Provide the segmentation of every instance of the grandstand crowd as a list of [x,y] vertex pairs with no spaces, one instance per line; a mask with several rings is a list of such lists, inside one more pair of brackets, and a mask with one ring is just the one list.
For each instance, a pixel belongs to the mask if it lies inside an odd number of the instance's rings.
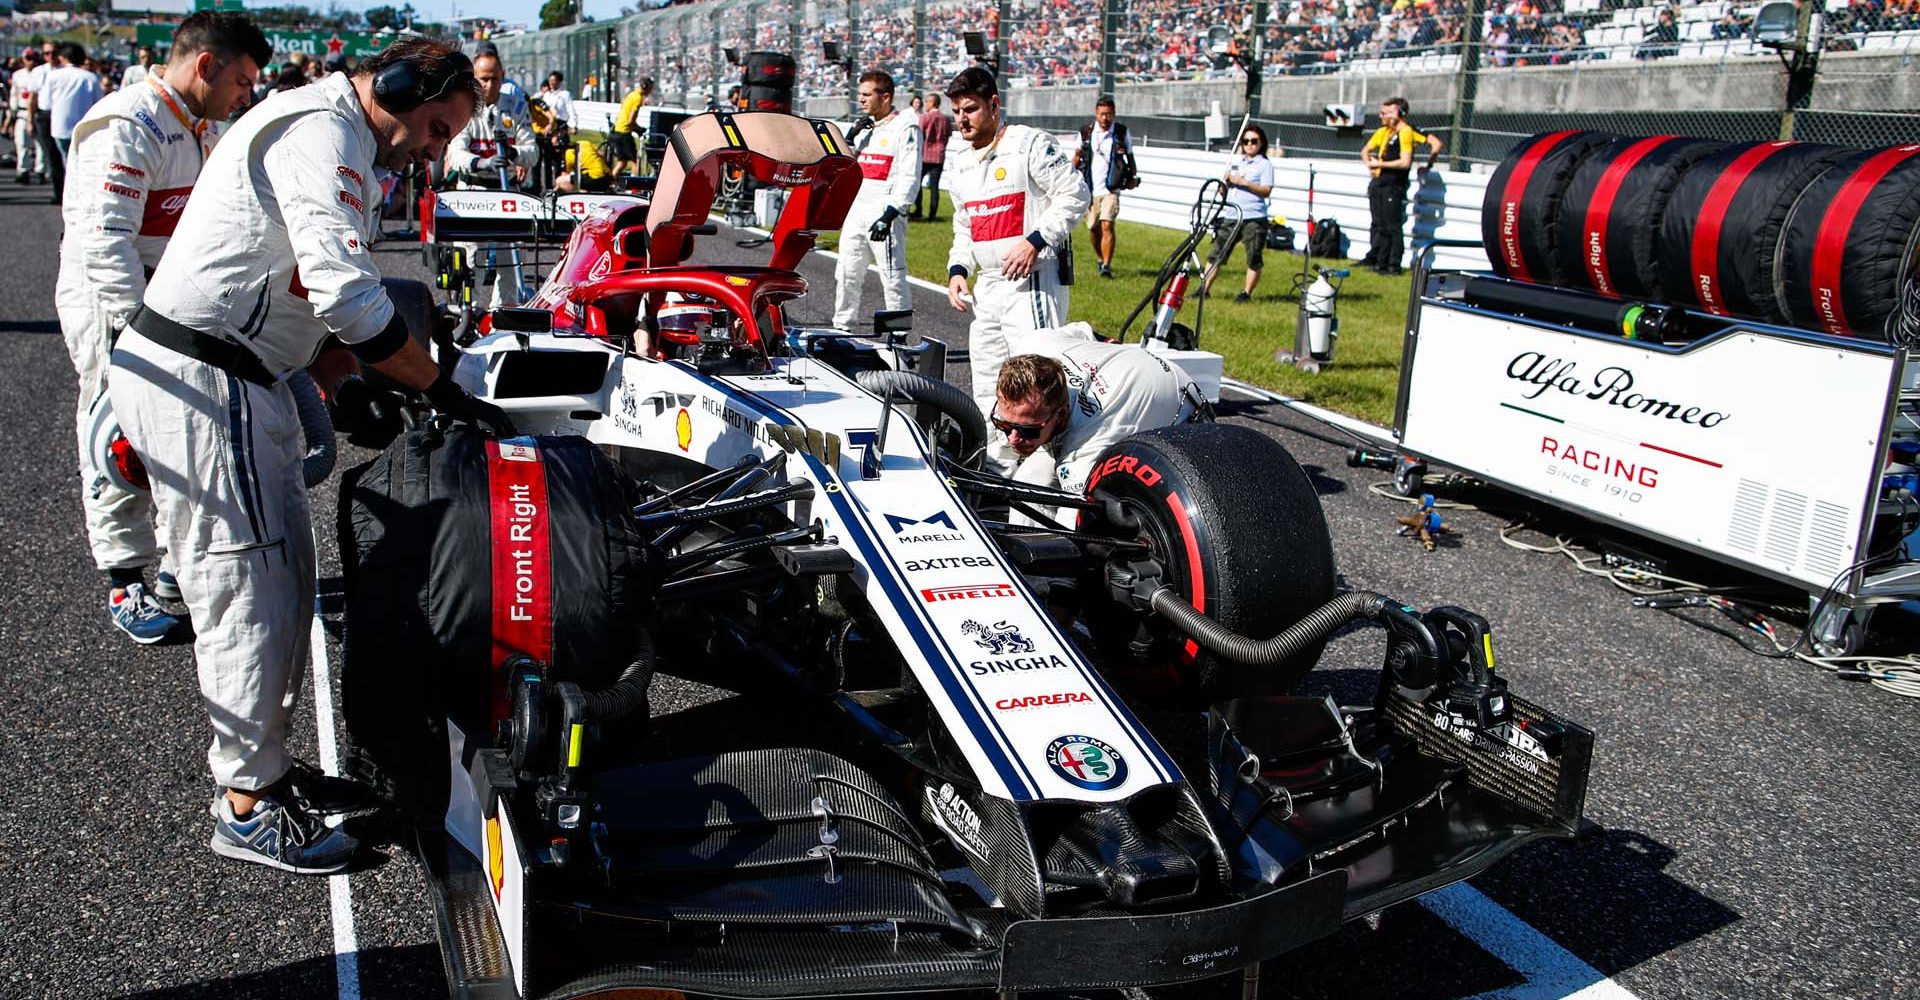
[[[1256,23],[1254,3],[1195,0],[1124,0],[1114,68],[1119,83],[1243,78],[1256,50],[1265,75],[1327,74],[1372,60],[1431,58],[1426,68],[1454,68],[1466,39],[1467,0],[1273,0],[1265,24]],[[859,70],[879,68],[906,82],[934,83],[973,62],[964,49],[963,32],[980,30],[990,46],[999,29],[996,4],[977,0],[928,0],[918,29],[911,3],[861,4],[851,25],[846,4],[808,5],[792,0],[715,7],[717,18],[685,14],[726,0],[696,0],[666,10],[664,86],[670,92],[709,92],[726,89],[709,53],[717,29],[721,47],[789,49],[792,17],[811,14],[795,53],[801,61],[799,91],[804,98],[850,94],[849,66],[827,61],[819,42],[831,40],[851,49]],[[1653,0],[1487,0],[1481,63],[1492,68],[1557,65],[1586,60],[1652,60],[1692,54],[1762,54],[1747,44],[1758,0],[1664,3]],[[1017,0],[1010,6],[1004,75],[1010,86],[1092,85],[1101,81],[1103,4],[1089,0]],[[1866,37],[1920,30],[1920,0],[1823,0],[1828,51],[1867,47]],[[1712,51],[1689,43],[1717,43]]]

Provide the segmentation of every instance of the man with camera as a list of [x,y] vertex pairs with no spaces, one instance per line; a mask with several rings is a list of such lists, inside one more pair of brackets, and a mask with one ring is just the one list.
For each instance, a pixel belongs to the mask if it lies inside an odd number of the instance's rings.
[[1112,98],[1103,96],[1096,102],[1094,122],[1080,129],[1081,143],[1074,156],[1074,163],[1091,190],[1091,201],[1086,219],[1100,277],[1113,278],[1111,264],[1116,244],[1115,227],[1118,215],[1120,192],[1137,187],[1139,183],[1137,167],[1126,126],[1115,121],[1115,103]]

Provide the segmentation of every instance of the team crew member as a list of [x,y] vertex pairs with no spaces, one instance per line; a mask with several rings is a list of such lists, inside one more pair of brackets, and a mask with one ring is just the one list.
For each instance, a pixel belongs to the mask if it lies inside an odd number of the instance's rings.
[[650,99],[655,86],[651,77],[642,77],[639,82],[622,100],[614,119],[611,139],[615,172],[624,175],[635,173],[639,158],[639,149],[637,141],[637,120],[642,108]]
[[502,86],[505,76],[497,56],[483,54],[473,59],[473,71],[482,91],[482,104],[473,118],[450,144],[448,158],[463,186],[499,188],[501,168],[509,168],[515,181],[524,180],[528,166],[533,163],[538,153],[537,143],[524,107],[514,107],[503,95]]
[[1377,272],[1390,275],[1402,273],[1401,259],[1404,253],[1403,228],[1415,147],[1424,144],[1428,151],[1425,170],[1432,167],[1444,144],[1438,135],[1422,135],[1405,120],[1410,106],[1404,97],[1391,97],[1380,106],[1381,125],[1363,147],[1362,158],[1372,172],[1368,193],[1371,214],[1370,249],[1360,263],[1373,267]]
[[1013,477],[1019,481],[1053,486],[1072,493],[1082,493],[1098,456],[1109,446],[1136,432],[1189,421],[1197,413],[1198,392],[1189,390],[1190,379],[1159,356],[1138,346],[1098,342],[1085,322],[1034,334],[1022,343],[1032,351],[1009,358],[1000,370],[990,424],[1007,438],[1020,463]]
[[1111,263],[1116,247],[1116,226],[1121,191],[1138,186],[1137,168],[1126,125],[1115,122],[1115,104],[1112,98],[1102,97],[1096,102],[1094,122],[1080,130],[1081,144],[1074,154],[1074,163],[1090,186],[1091,200],[1086,222],[1101,277],[1112,279]]
[[583,140],[570,145],[571,131],[566,122],[554,122],[551,134],[558,145],[565,150],[563,162],[564,171],[555,180],[554,189],[561,193],[588,192],[604,192],[613,188],[612,168],[593,143]]
[[239,121],[210,156],[138,311],[114,351],[108,389],[127,436],[148,467],[156,512],[197,632],[194,652],[215,735],[207,757],[215,780],[213,851],[298,873],[334,872],[348,865],[359,846],[351,833],[325,823],[310,796],[316,778],[295,769],[284,742],[308,648],[314,595],[314,543],[301,467],[305,449],[286,375],[310,363],[329,334],[352,348],[363,362],[424,395],[439,411],[511,430],[502,413],[442,378],[383,290],[370,245],[378,231],[381,182],[375,166],[398,172],[439,157],[474,114],[479,92],[468,59],[449,45],[405,38],[366,60],[357,72],[273,95]]
[[66,181],[66,162],[74,128],[101,96],[100,78],[85,67],[88,55],[79,43],[67,42],[57,48],[52,62],[41,78],[38,89],[31,99],[36,116],[44,112],[55,149],[52,165],[53,204],[63,203]]
[[[155,643],[171,635],[179,623],[144,589],[143,570],[159,556],[148,497],[87,474],[90,410],[104,391],[112,344],[141,302],[149,270],[158,264],[222,121],[249,96],[261,62],[271,57],[270,46],[258,28],[240,14],[199,12],[184,20],[173,35],[170,63],[158,72],[101,100],[75,127],[67,159],[71,192],[63,211],[64,230],[55,298],[63,335],[79,380],[77,433],[88,538],[96,567],[109,577],[109,618],[138,643]],[[169,574],[156,581],[162,597],[178,597]]]
[[859,77],[857,97],[862,110],[873,122],[852,142],[864,179],[844,222],[838,245],[839,256],[833,326],[852,330],[861,303],[869,260],[878,262],[885,308],[895,311],[912,308],[906,257],[907,222],[904,216],[914,204],[919,186],[921,133],[916,115],[894,111],[894,82],[888,73],[871,70]]
[[[982,412],[991,410],[999,367],[1020,346],[1020,332],[1052,328],[1064,323],[1068,308],[1067,276],[1060,272],[1070,264],[1072,228],[1090,203],[1087,184],[1049,133],[1026,126],[1002,124],[1000,98],[992,73],[975,66],[958,73],[946,91],[954,112],[956,133],[971,147],[957,154],[949,187],[954,202],[952,247],[949,257],[949,302],[955,310],[966,312],[969,276],[973,276],[973,319],[969,331],[972,393]],[[1011,469],[1015,455],[997,441],[987,452],[997,465]]]
[[40,50],[29,47],[21,53],[26,64],[11,76],[8,103],[9,133],[12,137],[16,152],[16,184],[31,184],[37,176],[42,183],[46,180],[47,163],[38,143],[32,107],[32,98],[44,73]]

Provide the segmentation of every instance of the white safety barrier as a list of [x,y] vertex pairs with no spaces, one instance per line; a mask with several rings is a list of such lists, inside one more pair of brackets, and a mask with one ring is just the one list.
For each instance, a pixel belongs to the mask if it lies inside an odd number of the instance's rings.
[[[1366,191],[1370,174],[1356,156],[1353,160],[1275,158],[1275,183],[1269,203],[1269,218],[1285,220],[1296,232],[1296,248],[1304,244],[1307,233],[1309,168],[1313,173],[1312,219],[1336,218],[1349,243],[1347,257],[1363,257],[1369,248],[1371,217]],[[1223,176],[1234,157],[1224,153],[1147,146],[1135,148],[1141,186],[1122,194],[1119,217],[1123,220],[1186,230],[1194,201],[1205,181]],[[1480,240],[1481,204],[1490,175],[1434,169],[1419,179],[1411,193],[1406,232],[1409,249],[1417,238]],[[1486,270],[1490,265],[1483,248],[1443,247],[1436,251],[1436,266]]]

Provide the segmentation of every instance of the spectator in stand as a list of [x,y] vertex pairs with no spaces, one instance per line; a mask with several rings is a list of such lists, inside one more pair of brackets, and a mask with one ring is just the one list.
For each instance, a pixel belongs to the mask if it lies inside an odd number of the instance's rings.
[[1093,123],[1080,129],[1080,144],[1074,155],[1074,164],[1088,184],[1091,198],[1086,220],[1100,276],[1109,279],[1113,277],[1111,264],[1116,244],[1115,228],[1118,215],[1120,192],[1138,186],[1137,169],[1126,125],[1115,122],[1115,103],[1111,97],[1100,97],[1096,103]]
[[937,222],[941,198],[940,183],[943,172],[948,142],[953,130],[952,121],[941,109],[941,94],[930,93],[925,96],[925,109],[919,116],[922,138],[921,154],[923,183],[910,216],[913,220],[923,218],[921,204],[926,204],[924,219]]
[[1432,167],[1444,144],[1437,135],[1422,135],[1406,120],[1411,108],[1405,97],[1388,98],[1380,107],[1381,125],[1363,146],[1362,157],[1373,175],[1368,187],[1371,222],[1369,252],[1357,262],[1369,266],[1382,275],[1402,274],[1403,238],[1406,200],[1409,188],[1415,147],[1424,144],[1428,150],[1427,164],[1420,171],[1422,175]]
[[84,48],[77,43],[68,42],[58,47],[54,68],[47,73],[39,91],[33,96],[37,109],[47,109],[50,131],[56,145],[56,157],[53,162],[53,204],[63,204],[65,178],[65,158],[74,127],[102,95],[99,78],[84,67],[87,57]]
[[1678,52],[1679,31],[1672,8],[1665,8],[1659,11],[1655,23],[1645,31],[1641,44],[1634,54],[1637,59],[1655,59],[1675,56]]
[[1238,154],[1222,178],[1228,189],[1228,206],[1239,214],[1225,217],[1215,232],[1215,250],[1203,276],[1203,295],[1209,293],[1214,280],[1229,258],[1236,242],[1245,244],[1247,269],[1243,290],[1235,296],[1234,302],[1243,303],[1250,301],[1261,275],[1268,218],[1267,200],[1271,195],[1274,178],[1274,168],[1268,156],[1269,138],[1260,126],[1249,123],[1240,133]]
[[155,64],[155,54],[150,47],[142,46],[137,51],[135,62],[126,68],[120,79],[121,86],[130,86],[146,79]]

